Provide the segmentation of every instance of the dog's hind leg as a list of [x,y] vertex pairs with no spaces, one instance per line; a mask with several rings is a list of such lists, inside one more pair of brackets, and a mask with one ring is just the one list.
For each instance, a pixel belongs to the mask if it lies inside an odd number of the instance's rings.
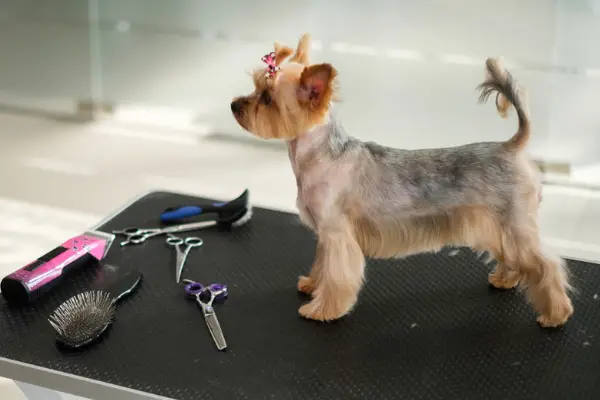
[[483,253],[488,252],[492,256],[488,261],[496,260],[497,264],[494,271],[487,277],[490,284],[497,288],[504,289],[510,289],[516,287],[520,280],[518,267],[504,256],[503,243],[503,229],[501,223],[502,218],[494,213],[486,207],[463,207],[453,214],[451,222],[453,227],[450,231],[449,235],[451,243],[469,246],[475,250]]
[[526,292],[527,298],[539,315],[537,321],[544,327],[556,327],[564,324],[573,312],[573,307],[568,294],[571,288],[568,279],[568,274],[565,263],[561,258],[546,253],[542,250],[536,226],[531,226],[532,222],[528,220],[529,224],[514,225],[511,230],[505,231],[506,237],[503,250],[504,256],[507,262],[517,267],[521,286]]
[[498,262],[493,272],[489,274],[488,279],[489,283],[493,286],[498,289],[511,289],[517,286],[520,281],[520,277],[518,271],[513,268],[515,267],[510,267],[506,264],[504,260],[497,260]]
[[497,289],[511,289],[516,287],[520,281],[520,275],[518,265],[513,261],[504,257],[504,248],[502,239],[504,230],[500,227],[500,231],[496,237],[500,238],[494,243],[488,243],[486,248],[493,256],[497,263],[493,272],[488,275],[488,282]]
[[450,229],[448,235],[450,243],[469,246],[475,250],[483,253],[488,252],[493,256],[490,260],[495,259],[497,262],[495,269],[488,277],[489,283],[495,287],[501,289],[510,289],[516,287],[521,279],[518,270],[518,266],[504,255],[504,247],[503,243],[504,229],[501,224],[502,218],[494,213],[486,207],[463,207],[458,209],[452,214],[451,223],[452,229]]

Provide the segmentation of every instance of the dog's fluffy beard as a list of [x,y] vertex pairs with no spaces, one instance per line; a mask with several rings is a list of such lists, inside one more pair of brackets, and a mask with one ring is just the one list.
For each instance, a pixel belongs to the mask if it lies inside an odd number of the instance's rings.
[[312,300],[300,308],[300,315],[317,320],[334,320],[348,313],[355,304],[363,282],[365,257],[390,258],[428,251],[437,251],[447,245],[465,245],[482,252],[489,252],[499,262],[488,280],[495,287],[508,289],[520,285],[539,314],[538,320],[544,327],[564,324],[573,311],[568,294],[569,286],[564,261],[541,252],[537,216],[541,187],[536,170],[523,151],[530,135],[529,117],[523,94],[499,60],[486,60],[486,79],[480,86],[482,102],[495,93],[498,112],[505,117],[510,106],[515,108],[519,123],[518,132],[506,142],[476,143],[458,147],[408,151],[362,142],[347,135],[335,117],[332,106],[336,93],[337,71],[329,64],[310,64],[310,40],[305,34],[295,50],[276,43],[275,52],[281,69],[273,78],[266,77],[263,70],[257,70],[253,76],[255,91],[232,101],[234,116],[242,127],[258,137],[286,139],[298,189],[297,204],[302,222],[316,233],[318,240],[316,255],[310,274],[299,279],[298,289],[312,296]]

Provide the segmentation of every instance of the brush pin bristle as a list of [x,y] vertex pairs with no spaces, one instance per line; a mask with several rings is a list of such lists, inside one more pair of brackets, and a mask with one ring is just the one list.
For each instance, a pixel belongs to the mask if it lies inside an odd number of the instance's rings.
[[60,305],[49,318],[49,322],[56,331],[58,340],[71,347],[80,347],[92,341],[100,335],[113,320],[115,313],[115,305],[109,293],[98,291],[88,291],[72,297]]

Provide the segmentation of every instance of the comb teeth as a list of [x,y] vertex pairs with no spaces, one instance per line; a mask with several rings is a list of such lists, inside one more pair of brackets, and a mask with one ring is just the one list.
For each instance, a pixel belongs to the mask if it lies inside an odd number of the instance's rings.
[[57,332],[57,339],[63,343],[71,347],[79,347],[90,342],[99,336],[113,320],[115,313],[115,305],[109,293],[98,291],[88,291],[72,297],[60,305],[53,313],[48,320],[51,325]]

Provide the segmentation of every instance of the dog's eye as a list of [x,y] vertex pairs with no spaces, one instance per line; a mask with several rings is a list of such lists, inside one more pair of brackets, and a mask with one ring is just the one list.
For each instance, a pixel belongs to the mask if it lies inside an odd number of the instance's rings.
[[272,101],[272,99],[270,95],[267,91],[264,91],[261,95],[259,101],[262,105],[268,106],[271,105]]

